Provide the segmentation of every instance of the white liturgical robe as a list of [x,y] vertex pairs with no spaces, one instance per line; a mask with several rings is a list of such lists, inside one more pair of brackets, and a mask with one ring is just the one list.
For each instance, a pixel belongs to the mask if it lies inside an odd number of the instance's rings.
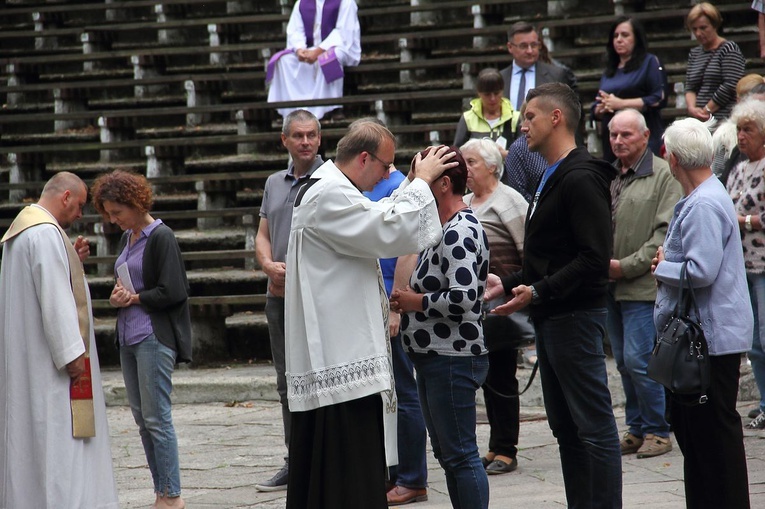
[[64,367],[86,351],[79,330],[77,310],[70,282],[69,262],[63,240],[56,225],[40,224],[24,231],[4,244],[0,275],[0,442],[0,509],[119,509],[116,487],[113,475],[109,435],[99,366],[92,324],[90,330],[90,354],[96,434],[93,438],[73,438],[69,388],[71,380]]
[[441,238],[442,230],[435,202],[428,185],[422,179],[404,180],[398,190],[389,198],[374,202],[365,197],[331,161],[327,161],[313,173],[295,203],[288,247],[285,302],[286,320],[286,365],[290,411],[304,411],[368,396],[392,389],[392,374],[386,341],[387,325],[383,319],[389,303],[381,286],[378,259],[417,253],[437,243]]
[[[334,47],[337,59],[341,66],[346,67],[358,65],[361,57],[360,36],[360,28],[355,0],[341,0],[337,21],[333,30],[322,40],[321,28],[324,0],[316,0],[316,12],[314,26],[312,26],[314,45],[308,48],[306,41],[306,29],[299,11],[301,0],[298,0],[293,8],[287,27],[287,49],[296,50],[320,47],[326,51]],[[343,96],[343,77],[327,83],[318,63],[311,64],[299,61],[295,53],[287,53],[277,60],[268,94],[268,102],[320,99],[327,98],[338,98]],[[319,119],[327,113],[339,107],[338,105],[305,107]],[[286,116],[296,108],[277,109],[281,116]]]

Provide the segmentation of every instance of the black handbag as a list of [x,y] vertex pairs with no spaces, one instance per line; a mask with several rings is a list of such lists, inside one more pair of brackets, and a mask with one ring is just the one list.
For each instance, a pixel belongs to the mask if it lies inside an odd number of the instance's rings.
[[486,348],[491,352],[512,349],[518,349],[535,343],[535,332],[527,309],[522,309],[506,316],[488,314],[488,311],[506,302],[500,298],[483,303],[484,316],[483,321],[483,329]]
[[[686,404],[702,404],[708,401],[707,393],[711,376],[707,341],[704,334],[690,276],[687,272],[686,262],[682,264],[677,300],[674,310],[668,321],[658,333],[656,343],[648,363],[647,373],[650,378],[661,384],[671,392],[673,399]],[[691,306],[696,316],[690,317]]]

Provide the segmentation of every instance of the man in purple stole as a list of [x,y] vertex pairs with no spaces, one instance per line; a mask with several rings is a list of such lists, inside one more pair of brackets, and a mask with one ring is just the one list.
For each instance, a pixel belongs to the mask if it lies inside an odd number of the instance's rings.
[[[357,13],[357,3],[353,0],[297,0],[287,27],[287,48],[273,56],[269,62],[266,81],[269,85],[268,102],[308,100],[343,97],[343,67],[358,65],[361,56],[360,39],[360,28]],[[338,105],[303,107],[319,118],[341,107]],[[277,109],[283,117],[301,106]]]

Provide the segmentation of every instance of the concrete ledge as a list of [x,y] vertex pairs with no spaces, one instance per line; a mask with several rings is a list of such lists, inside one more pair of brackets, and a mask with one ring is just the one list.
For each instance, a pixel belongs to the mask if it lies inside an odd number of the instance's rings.
[[[177,368],[173,376],[173,403],[180,404],[262,400],[271,401],[278,401],[274,367],[270,363],[216,368],[191,369],[184,366]],[[120,369],[108,368],[102,372],[103,388],[107,406],[123,406],[128,404],[122,375]],[[750,366],[743,360],[741,368],[741,375],[738,401],[743,402],[759,400],[759,394]],[[607,363],[609,382],[614,407],[622,407],[625,401],[621,380],[613,359],[609,357]],[[543,407],[541,384],[538,374],[528,391],[521,398],[521,406],[529,408]],[[531,368],[518,368],[518,376],[522,388],[531,374]],[[482,391],[478,391],[477,400],[480,405],[484,404]]]

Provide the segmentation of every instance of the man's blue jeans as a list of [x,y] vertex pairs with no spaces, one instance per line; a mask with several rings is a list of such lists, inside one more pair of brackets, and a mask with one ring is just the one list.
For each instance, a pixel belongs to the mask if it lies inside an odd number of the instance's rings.
[[550,427],[558,442],[567,500],[569,509],[618,509],[622,507],[622,481],[620,444],[608,384],[603,345],[606,317],[606,308],[598,308],[571,312],[533,320],[537,336],[537,351],[544,401]]
[[651,433],[665,438],[669,436],[670,427],[665,418],[665,392],[662,386],[647,376],[647,366],[656,340],[656,330],[653,317],[654,302],[640,301],[615,301],[609,293],[608,322],[608,333],[617,367],[620,373],[626,399],[626,421],[630,433],[638,437]]
[[397,466],[390,467],[390,473],[391,479],[396,485],[413,489],[421,489],[427,486],[426,428],[419,400],[417,385],[412,362],[404,351],[400,335],[391,338],[392,357],[397,400],[397,424],[398,454],[399,462]]
[[765,348],[762,346],[765,341],[765,274],[757,274],[747,273],[747,278],[754,318],[754,329],[752,347],[748,354],[751,364],[754,377],[760,393],[760,411],[765,413]]
[[175,497],[181,495],[180,473],[177,440],[172,420],[171,407],[172,377],[176,356],[175,351],[160,343],[153,333],[140,343],[128,346],[120,346],[120,360],[128,399],[134,419],[139,428],[139,432],[153,480],[155,492],[165,496]]
[[424,419],[431,438],[431,443],[434,454],[445,471],[447,486],[453,509],[487,509],[489,501],[489,488],[487,475],[479,457],[476,436],[476,391],[484,383],[488,370],[488,356],[457,356],[410,354],[417,373],[417,385]]

